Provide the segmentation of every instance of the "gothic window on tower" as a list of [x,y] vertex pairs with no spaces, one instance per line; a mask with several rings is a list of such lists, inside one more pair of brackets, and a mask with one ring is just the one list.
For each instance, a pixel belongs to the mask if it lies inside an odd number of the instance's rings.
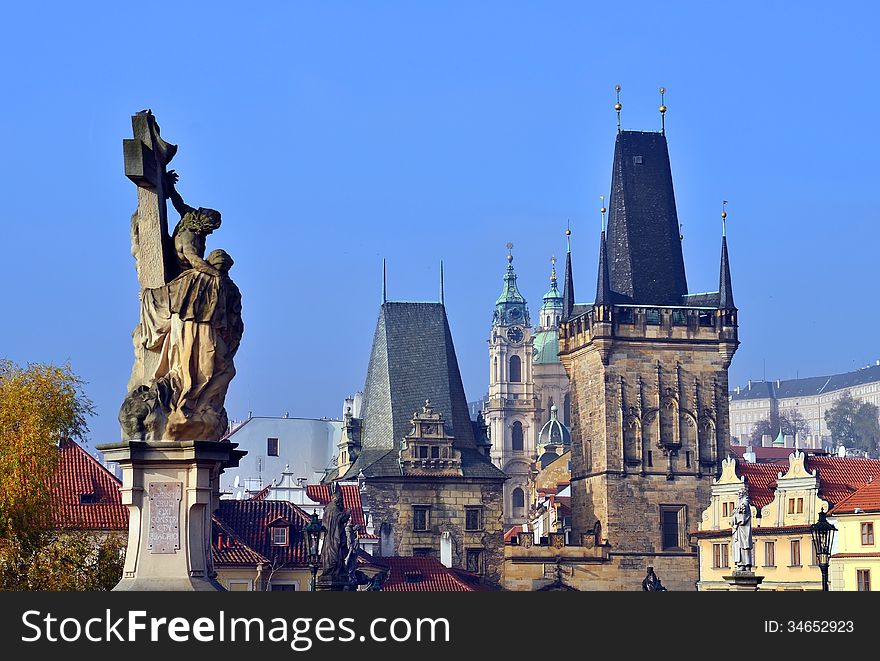
[[467,506],[465,509],[465,531],[479,531],[483,529],[482,520],[482,507],[478,506]]
[[424,532],[429,530],[429,518],[430,506],[413,506],[413,531],[420,532]]
[[521,382],[521,358],[517,355],[510,356],[509,365],[509,381],[517,383]]
[[684,534],[686,529],[686,513],[685,506],[679,505],[660,505],[660,514],[661,540],[663,550],[683,550],[685,546]]
[[525,499],[523,490],[518,487],[513,490],[511,499],[514,516],[520,517],[525,515]]
[[649,325],[660,325],[660,309],[648,309],[645,314],[646,316],[646,323]]
[[523,428],[521,422],[515,421],[512,426],[512,452],[524,452],[524,441]]

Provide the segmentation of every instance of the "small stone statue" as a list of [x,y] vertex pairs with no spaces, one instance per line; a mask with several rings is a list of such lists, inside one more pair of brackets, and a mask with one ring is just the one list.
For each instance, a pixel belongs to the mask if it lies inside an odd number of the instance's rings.
[[649,566],[647,570],[647,574],[645,578],[642,582],[642,587],[643,591],[667,591],[667,588],[663,586],[661,581],[654,571],[653,566]]
[[350,545],[346,530],[349,526],[350,512],[344,509],[342,491],[338,484],[331,483],[331,500],[324,509],[322,524],[326,530],[322,550],[322,569],[320,577],[322,581],[337,584],[350,582],[350,574],[348,565]]
[[744,487],[738,494],[738,500],[736,508],[731,518],[732,536],[732,552],[735,571],[742,572],[750,572],[752,567],[752,548],[753,544],[751,520],[751,507],[749,499],[748,488]]

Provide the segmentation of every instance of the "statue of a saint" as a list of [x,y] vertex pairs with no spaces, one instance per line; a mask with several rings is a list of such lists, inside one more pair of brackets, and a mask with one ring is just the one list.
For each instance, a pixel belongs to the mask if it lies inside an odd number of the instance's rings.
[[171,236],[174,254],[174,277],[164,286],[143,289],[141,293],[141,320],[135,338],[145,350],[158,356],[155,371],[149,375],[150,381],[134,388],[123,403],[119,417],[125,438],[145,440],[219,440],[226,431],[228,423],[224,403],[227,388],[235,373],[233,358],[239,346],[243,331],[241,315],[241,293],[228,275],[234,261],[224,250],[214,250],[205,258],[205,240],[221,223],[220,213],[214,210],[187,206],[176,189],[177,175],[172,169],[165,177],[165,189],[181,217]]
[[752,548],[753,544],[751,520],[751,508],[747,485],[739,492],[737,505],[731,518],[732,536],[732,553],[734,566],[736,571],[745,572],[751,571],[752,563]]
[[350,512],[344,509],[342,491],[338,484],[331,483],[331,501],[325,506],[322,523],[326,531],[324,537],[322,549],[322,564],[321,579],[333,583],[350,583],[350,576],[347,562],[350,547],[346,529],[350,519]]
[[653,566],[649,566],[647,570],[647,574],[645,578],[642,582],[642,587],[643,591],[667,591],[667,588],[663,586],[661,581],[654,571]]

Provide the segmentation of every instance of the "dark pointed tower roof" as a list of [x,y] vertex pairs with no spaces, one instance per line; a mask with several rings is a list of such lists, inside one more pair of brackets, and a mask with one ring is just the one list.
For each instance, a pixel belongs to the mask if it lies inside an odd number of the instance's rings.
[[427,399],[443,414],[447,433],[455,437],[455,448],[475,448],[475,438],[444,305],[436,303],[386,302],[381,307],[374,337],[364,393],[362,433],[362,446],[366,449],[396,449],[411,429],[413,413],[421,409]]
[[601,232],[597,286],[595,305],[601,305],[608,306],[612,305],[612,297],[610,285],[610,277],[606,255],[607,250],[606,245],[606,234],[604,230]]
[[735,309],[732,287],[732,281],[730,271],[726,236],[722,236],[721,264],[720,271],[719,303],[718,307],[721,309]]
[[616,137],[606,255],[609,263],[610,289],[624,301],[638,304],[659,305],[680,305],[687,292],[687,287],[666,137],[660,132],[621,131]]
[[571,258],[570,239],[571,232],[569,228],[566,230],[567,242],[567,248],[565,269],[563,287],[563,299],[562,320],[566,320],[571,319],[575,304],[573,278]]

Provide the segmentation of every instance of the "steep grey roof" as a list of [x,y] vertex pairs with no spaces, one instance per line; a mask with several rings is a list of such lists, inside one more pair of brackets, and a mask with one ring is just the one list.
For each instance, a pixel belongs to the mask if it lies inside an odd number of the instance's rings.
[[880,365],[873,365],[850,372],[828,376],[821,376],[787,380],[775,381],[763,381],[751,382],[751,388],[741,388],[738,394],[735,389],[730,391],[731,399],[735,401],[753,399],[805,397],[832,392],[864,384],[880,381]]
[[610,286],[610,277],[607,262],[606,232],[602,230],[600,240],[600,250],[598,268],[597,288],[595,302],[596,305],[601,305],[608,306],[612,305],[612,296]]
[[719,308],[728,310],[735,309],[732,288],[732,283],[730,271],[726,236],[722,236],[722,243],[719,298]]
[[649,305],[679,305],[687,290],[687,286],[667,143],[664,134],[649,132],[623,131],[617,134],[614,157],[607,243],[611,290],[623,301]]
[[397,449],[412,428],[411,420],[415,412],[421,410],[427,398],[433,407],[444,416],[447,433],[455,437],[455,446],[460,449],[475,447],[474,434],[444,306],[439,303],[386,302],[381,306],[368,369],[363,407],[362,445],[364,449]]
[[571,253],[569,248],[566,255],[566,261],[563,285],[563,304],[562,319],[566,320],[575,315],[574,310],[575,305],[573,277],[571,258]]

